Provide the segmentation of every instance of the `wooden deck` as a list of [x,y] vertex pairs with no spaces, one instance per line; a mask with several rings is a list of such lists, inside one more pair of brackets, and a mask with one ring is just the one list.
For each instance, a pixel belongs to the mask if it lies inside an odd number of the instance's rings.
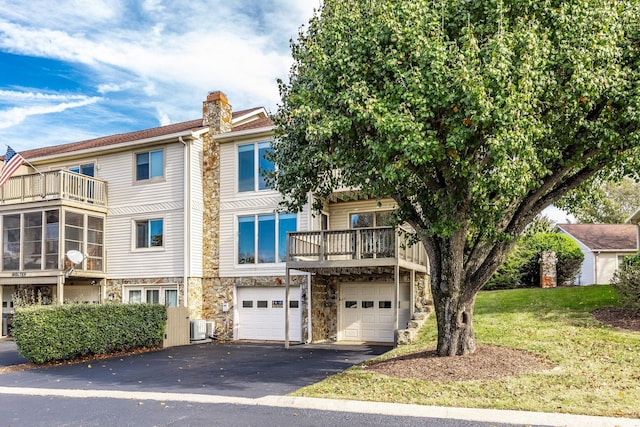
[[303,271],[320,271],[324,270],[336,272],[354,269],[383,269],[397,266],[408,269],[423,272],[427,271],[428,263],[426,253],[420,243],[409,246],[409,240],[404,232],[390,227],[379,227],[377,228],[364,228],[299,232],[288,233],[287,244],[287,268]]
[[22,175],[11,177],[0,190],[0,206],[11,206],[26,203],[59,200],[75,202],[90,205],[94,207],[107,207],[107,187],[106,182],[87,176],[64,170],[59,170],[35,174]]

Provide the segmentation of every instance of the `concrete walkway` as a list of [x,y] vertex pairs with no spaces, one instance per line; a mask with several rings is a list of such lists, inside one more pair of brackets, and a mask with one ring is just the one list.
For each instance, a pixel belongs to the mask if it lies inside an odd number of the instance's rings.
[[[0,374],[0,395],[127,399],[263,406],[427,418],[440,418],[514,425],[573,426],[580,427],[640,427],[640,420],[618,418],[518,411],[442,407],[391,403],[293,397],[285,395],[303,386],[313,383],[385,352],[389,348],[372,346],[325,346],[303,345],[286,350],[281,345],[267,344],[218,344],[208,343],[166,349],[142,354],[75,364],[40,368]],[[0,339],[0,366],[24,361],[15,351],[13,340]]]

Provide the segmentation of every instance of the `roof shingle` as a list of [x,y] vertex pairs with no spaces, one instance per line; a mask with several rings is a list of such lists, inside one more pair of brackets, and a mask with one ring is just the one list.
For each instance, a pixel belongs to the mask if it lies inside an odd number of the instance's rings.
[[[88,140],[46,147],[28,150],[19,153],[26,159],[32,159],[85,150],[103,147],[130,142],[190,131],[197,131],[203,129],[202,118],[192,120],[159,127],[106,136]],[[273,125],[271,119],[267,117],[262,117],[252,121],[234,126],[233,131],[256,129]],[[232,113],[233,118],[240,117],[262,108],[250,108],[252,109],[240,110]],[[0,156],[3,160],[5,156]]]
[[628,251],[638,249],[638,241],[637,243],[638,230],[637,226],[633,224],[558,224],[557,226],[581,242],[592,250],[621,250]]

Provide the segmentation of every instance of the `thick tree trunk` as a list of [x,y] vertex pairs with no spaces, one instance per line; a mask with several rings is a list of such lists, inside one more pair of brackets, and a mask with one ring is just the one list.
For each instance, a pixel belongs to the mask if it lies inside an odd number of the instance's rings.
[[430,254],[431,266],[431,282],[438,329],[438,335],[437,352],[439,356],[449,356],[469,354],[475,352],[476,344],[472,321],[476,292],[464,275],[464,250],[466,238],[466,230],[461,230],[447,239],[441,239],[433,241],[432,250]]
[[451,356],[468,354],[476,351],[476,343],[473,326],[473,310],[475,302],[475,294],[469,297],[464,293],[447,294],[439,293],[433,295],[437,321],[438,333],[437,352],[439,356]]

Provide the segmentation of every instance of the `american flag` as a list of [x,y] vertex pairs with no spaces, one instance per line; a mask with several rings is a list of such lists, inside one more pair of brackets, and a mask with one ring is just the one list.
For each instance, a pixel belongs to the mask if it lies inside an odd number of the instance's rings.
[[8,146],[5,156],[5,161],[4,166],[0,172],[0,187],[2,187],[7,181],[18,169],[25,161],[23,157],[19,154],[15,152],[12,148]]

